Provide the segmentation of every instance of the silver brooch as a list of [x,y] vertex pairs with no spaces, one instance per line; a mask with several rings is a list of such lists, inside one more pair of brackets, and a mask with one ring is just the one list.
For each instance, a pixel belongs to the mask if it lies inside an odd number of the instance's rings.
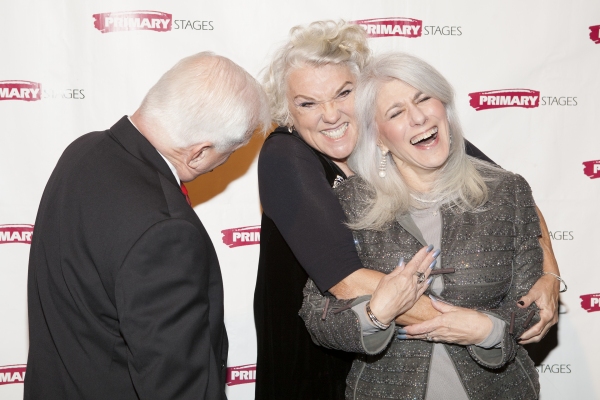
[[335,188],[339,186],[344,180],[345,179],[341,176],[339,175],[338,174],[334,180],[333,185],[332,187]]

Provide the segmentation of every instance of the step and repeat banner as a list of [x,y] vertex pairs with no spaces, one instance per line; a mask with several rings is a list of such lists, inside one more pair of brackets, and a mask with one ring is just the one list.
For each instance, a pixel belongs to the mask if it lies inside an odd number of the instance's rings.
[[[218,2],[181,0],[52,0],[1,1],[0,36],[0,400],[21,399],[28,347],[26,284],[29,251],[37,209],[46,182],[65,146],[84,133],[107,129],[121,117],[133,113],[147,91],[161,75],[179,59],[206,49],[227,56],[257,76],[293,26],[321,19],[343,19],[358,23],[368,31],[373,52],[404,51],[420,56],[438,68],[456,88],[458,109],[468,138],[501,166],[524,176],[533,188],[535,199],[546,218],[563,278],[568,282],[569,290],[561,296],[560,321],[541,344],[528,347],[539,368],[543,400],[600,399],[600,311],[600,270],[598,264],[600,177],[600,2],[578,0],[486,1],[366,1],[348,0],[285,2],[270,0],[226,0]],[[187,185],[194,207],[215,244],[221,264],[225,288],[226,323],[230,340],[227,392],[231,400],[253,399],[256,352],[252,304],[259,249],[261,208],[257,188],[256,159],[264,138],[255,137],[247,147],[235,153],[227,164]]]

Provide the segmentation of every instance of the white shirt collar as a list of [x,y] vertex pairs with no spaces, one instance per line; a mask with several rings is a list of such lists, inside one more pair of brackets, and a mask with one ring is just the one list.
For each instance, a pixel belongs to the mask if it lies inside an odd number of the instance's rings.
[[162,157],[170,169],[174,176],[177,181],[178,185],[182,186],[181,185],[181,181],[180,178],[179,178],[176,170],[172,163],[163,155],[157,150],[158,154]]
[[[157,150],[156,150],[158,154],[162,157],[168,166],[177,181],[178,185],[181,185],[181,181],[174,166],[173,165],[166,157]],[[131,119],[128,115],[128,118],[132,125],[139,131],[139,130],[131,120]]]

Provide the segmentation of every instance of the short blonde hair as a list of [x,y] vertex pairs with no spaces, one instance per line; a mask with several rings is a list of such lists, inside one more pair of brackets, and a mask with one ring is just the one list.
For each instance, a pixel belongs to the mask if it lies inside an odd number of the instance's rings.
[[329,64],[345,64],[357,78],[369,59],[371,52],[368,46],[366,32],[362,27],[341,20],[337,22],[330,20],[326,21],[317,21],[305,26],[296,26],[291,29],[289,40],[277,50],[271,62],[263,74],[263,86],[267,94],[273,120],[280,126],[292,125],[286,97],[287,87],[287,81],[290,71],[304,65],[321,66]]

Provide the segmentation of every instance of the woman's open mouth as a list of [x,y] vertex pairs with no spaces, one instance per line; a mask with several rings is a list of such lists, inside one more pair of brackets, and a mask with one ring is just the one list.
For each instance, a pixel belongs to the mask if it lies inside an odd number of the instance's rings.
[[335,129],[329,130],[321,130],[320,133],[331,139],[338,139],[344,136],[345,133],[348,127],[348,122],[347,122],[345,123],[344,123],[339,127]]
[[438,128],[437,126],[436,126],[423,133],[416,136],[411,139],[410,142],[413,145],[418,145],[420,144],[427,145],[431,143],[437,138]]

